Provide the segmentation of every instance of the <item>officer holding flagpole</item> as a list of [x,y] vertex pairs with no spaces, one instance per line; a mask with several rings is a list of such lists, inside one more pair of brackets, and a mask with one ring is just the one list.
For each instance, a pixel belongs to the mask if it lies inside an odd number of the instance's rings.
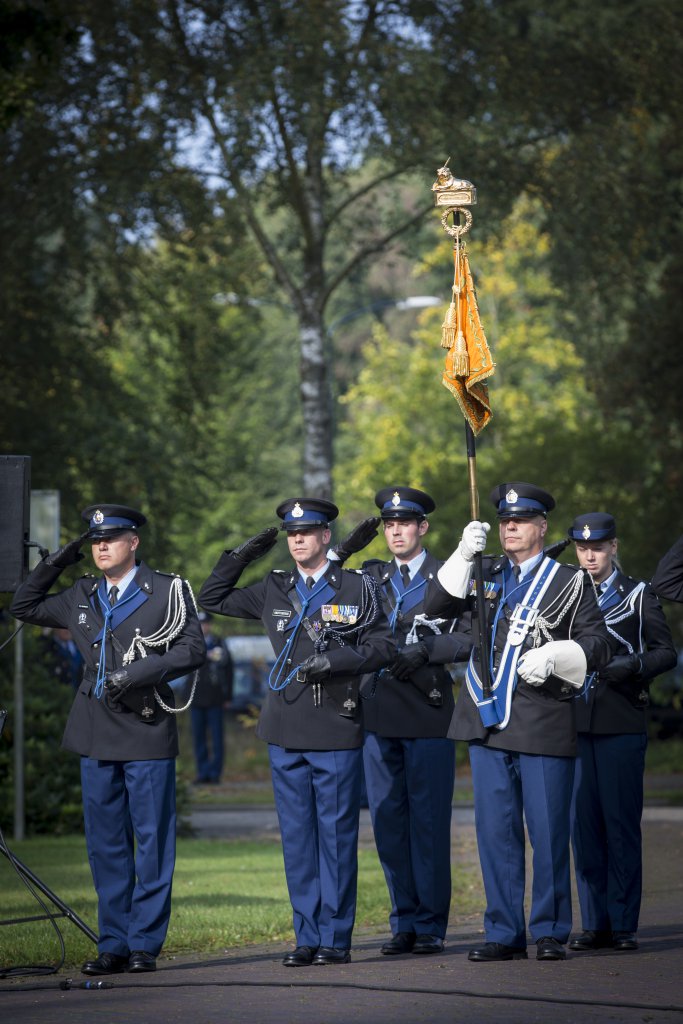
[[468,609],[483,617],[489,642],[491,693],[482,686],[479,637],[475,633],[473,650],[448,735],[468,741],[473,781],[477,837],[486,897],[485,942],[469,951],[469,959],[475,962],[527,959],[525,910],[525,820],[533,852],[533,881],[529,929],[538,960],[563,960],[571,926],[569,814],[576,750],[573,692],[582,685],[587,671],[602,667],[610,658],[609,637],[587,574],[561,564],[544,554],[543,541],[554,499],[547,491],[523,481],[509,481],[494,488],[490,496],[498,517],[503,555],[483,558],[483,594],[471,579],[474,556],[485,549],[488,524],[474,521],[466,526],[457,549],[440,570],[426,597],[427,613],[458,616]]

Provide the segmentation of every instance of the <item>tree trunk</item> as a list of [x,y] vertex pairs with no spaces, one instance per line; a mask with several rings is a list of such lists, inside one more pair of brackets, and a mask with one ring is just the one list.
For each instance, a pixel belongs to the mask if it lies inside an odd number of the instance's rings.
[[303,462],[303,487],[306,497],[332,498],[332,447],[333,425],[332,397],[329,376],[329,359],[327,338],[323,321],[321,317],[314,320],[301,321],[300,330],[300,391],[302,408],[304,437]]

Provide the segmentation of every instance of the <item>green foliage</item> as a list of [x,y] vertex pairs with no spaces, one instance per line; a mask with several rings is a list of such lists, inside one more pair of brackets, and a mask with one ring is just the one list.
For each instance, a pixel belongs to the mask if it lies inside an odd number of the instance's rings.
[[[80,759],[72,753],[61,749],[60,742],[73,697],[72,686],[54,675],[54,666],[39,631],[25,626],[24,673],[25,826],[27,835],[41,834],[62,835],[83,831],[80,778]],[[0,705],[8,709],[8,719],[0,743],[0,827],[7,835],[11,834],[14,817],[15,776],[14,771],[14,732],[13,667],[9,647],[5,649],[0,665]]]
[[[253,943],[292,939],[292,913],[287,894],[280,843],[271,841],[256,842],[182,839],[178,841],[171,922],[163,953],[167,955],[192,952],[209,952]],[[82,838],[38,839],[12,845],[13,852],[86,922],[96,928],[96,900]],[[390,902],[376,851],[362,848],[359,852],[357,927],[385,928]],[[3,938],[3,964],[49,962],[57,958],[56,939],[50,925],[32,924],[13,927]],[[471,914],[481,905],[482,892],[478,866],[472,863],[455,868],[453,878],[453,914]],[[5,859],[0,860],[0,878],[5,916],[22,916],[38,912]],[[66,939],[67,966],[77,965],[92,954],[92,946],[82,933],[69,923],[59,923]]]

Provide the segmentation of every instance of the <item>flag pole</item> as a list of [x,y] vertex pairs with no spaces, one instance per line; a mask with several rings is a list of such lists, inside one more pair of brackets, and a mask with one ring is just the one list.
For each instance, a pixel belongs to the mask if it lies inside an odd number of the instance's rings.
[[[482,552],[477,552],[474,557],[474,574],[476,587],[477,605],[477,621],[478,625],[481,678],[483,699],[490,699],[492,690],[491,679],[488,631],[483,573]],[[465,427],[470,505],[470,513],[472,520],[479,520],[479,500],[476,477],[476,445],[474,433],[470,424],[466,419]]]
[[[467,180],[454,178],[448,167],[449,159],[437,172],[437,179],[432,186],[435,197],[435,205],[443,210],[441,224],[448,235],[454,239],[455,274],[451,304],[442,327],[442,347],[449,349],[442,383],[457,397],[464,416],[471,520],[479,520],[479,501],[476,473],[476,446],[473,419],[478,432],[488,423],[491,416],[486,381],[494,369],[479,316],[468,262],[461,239],[470,229],[473,216],[468,208],[476,203],[476,188]],[[482,692],[484,699],[490,699],[492,691],[482,554],[478,552],[474,558],[474,571]],[[472,358],[469,344],[473,328],[479,334],[476,358]],[[453,226],[448,226],[448,218],[452,214]],[[460,225],[460,213],[465,219]]]

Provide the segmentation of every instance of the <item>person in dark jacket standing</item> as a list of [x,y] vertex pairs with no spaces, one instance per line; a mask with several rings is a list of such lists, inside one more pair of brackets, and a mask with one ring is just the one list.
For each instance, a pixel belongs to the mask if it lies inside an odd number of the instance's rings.
[[357,855],[363,726],[359,694],[360,677],[364,673],[377,671],[394,659],[395,648],[376,584],[367,574],[344,570],[327,561],[331,522],[339,511],[329,500],[300,498],[284,501],[276,508],[294,565],[292,570],[270,572],[263,580],[239,589],[235,586],[246,566],[276,544],[278,528],[269,528],[222,555],[200,592],[199,603],[211,613],[262,620],[276,655],[256,734],[269,744],[269,754],[297,947],[282,961],[289,967],[348,963],[356,903]]
[[[497,511],[503,556],[483,558],[483,595],[471,579],[473,557],[485,547],[488,525],[477,521],[467,524],[458,548],[439,571],[428,592],[426,603],[428,614],[457,615],[471,609],[475,643],[448,735],[468,741],[473,783],[478,846],[486,895],[485,943],[469,951],[469,959],[476,962],[522,959],[528,957],[524,905],[525,879],[525,821],[535,857],[529,929],[538,961],[564,960],[571,927],[571,899],[569,813],[576,753],[576,733],[572,695],[575,688],[582,686],[587,670],[601,668],[610,658],[609,636],[589,578],[584,572],[559,563],[544,553],[543,542],[554,500],[548,492],[524,481],[513,481],[494,488],[490,498]],[[484,690],[477,619],[482,601],[490,653],[491,695]]]
[[204,611],[199,611],[199,618],[206,643],[207,655],[206,661],[199,671],[191,707],[192,734],[197,773],[195,784],[215,784],[219,782],[223,770],[224,748],[224,710],[232,697],[233,663],[230,653],[219,637],[215,636],[212,630],[212,616]]
[[391,898],[390,926],[393,936],[380,948],[383,955],[439,953],[443,950],[451,899],[451,814],[455,767],[455,742],[447,736],[454,706],[452,680],[445,664],[468,658],[471,644],[470,638],[454,632],[456,620],[430,617],[423,613],[427,586],[442,564],[422,546],[430,524],[426,516],[436,508],[430,495],[412,487],[396,486],[381,489],[375,496],[391,561],[367,560],[362,569],[372,574],[382,588],[384,606],[400,650],[396,659],[377,679],[371,675],[362,685],[366,734],[363,749],[365,779],[376,844]]
[[678,603],[683,602],[683,535],[681,535],[671,548],[665,554],[660,561],[651,582],[652,587],[659,597]]
[[[175,759],[179,750],[170,681],[202,665],[206,647],[189,587],[179,577],[151,570],[144,562],[136,562],[140,528],[147,521],[143,514],[124,505],[92,505],[81,514],[88,524],[87,532],[41,561],[16,592],[11,609],[15,618],[38,625],[69,629],[84,659],[84,673],[67,721],[62,746],[80,755],[86,843],[98,900],[99,955],[82,966],[83,974],[95,975],[153,970],[168,928],[175,857]],[[80,549],[86,540],[92,544],[92,557],[102,576],[85,575],[70,587],[50,596],[48,592],[63,570],[83,558]]]
[[647,729],[648,686],[654,677],[674,667],[678,658],[664,614],[652,587],[623,574],[615,563],[618,548],[616,520],[608,513],[594,512],[577,516],[568,532],[575,545],[578,564],[591,575],[613,646],[613,658],[599,672],[589,674],[581,691],[575,697],[578,738],[578,751],[571,810],[572,843],[583,932],[571,940],[568,947],[576,952],[608,947],[620,951],[636,949],[642,885],[642,853],[641,824]]

